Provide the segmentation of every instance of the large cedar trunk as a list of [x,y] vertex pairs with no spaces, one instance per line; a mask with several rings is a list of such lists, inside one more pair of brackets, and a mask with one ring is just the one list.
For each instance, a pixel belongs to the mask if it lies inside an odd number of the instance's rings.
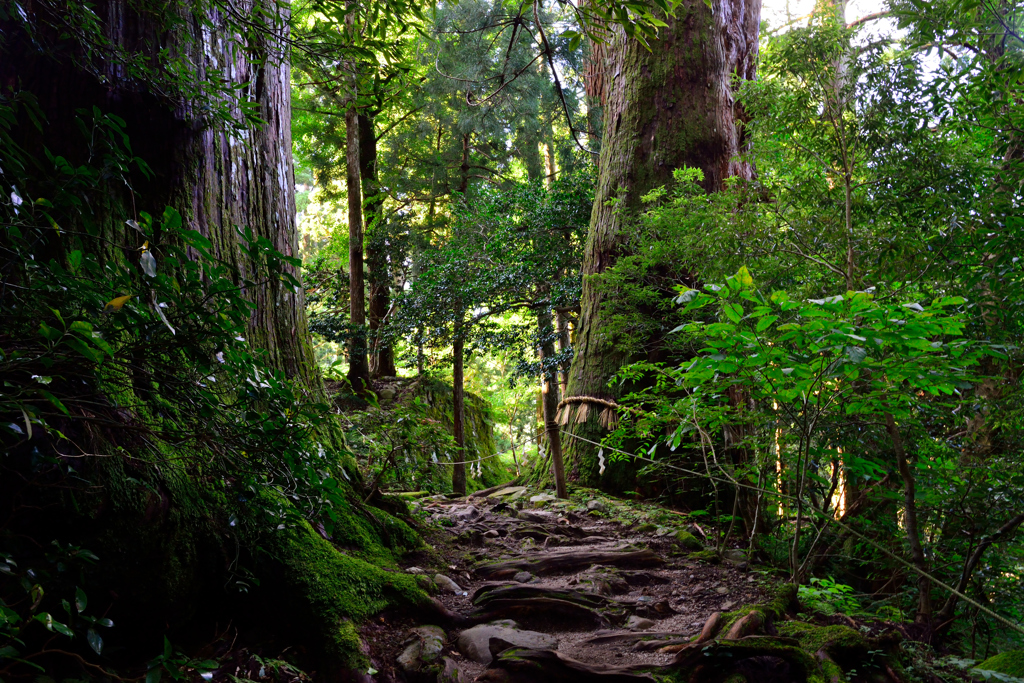
[[[230,111],[239,125],[233,130],[211,118],[201,105],[173,93],[154,95],[155,89],[131,77],[124,65],[109,59],[88,64],[80,48],[63,41],[51,43],[28,37],[13,21],[0,28],[6,40],[0,58],[0,85],[33,93],[47,119],[45,140],[25,141],[29,148],[45,146],[55,154],[69,154],[81,137],[74,119],[76,109],[96,107],[124,118],[133,149],[155,172],[153,179],[137,178],[132,197],[111,197],[111,204],[159,215],[168,204],[180,212],[187,226],[209,237],[218,256],[244,273],[253,268],[240,248],[241,238],[236,228],[250,229],[256,238],[265,237],[284,255],[297,256],[291,139],[290,70],[283,42],[275,37],[286,24],[287,5],[267,0],[256,0],[238,11],[252,14],[254,5],[278,19],[275,29],[254,33],[242,48],[228,26],[228,20],[219,10],[208,10],[205,17],[211,28],[201,28],[198,17],[186,18],[178,30],[191,30],[189,36],[167,32],[163,15],[181,11],[177,3],[165,2],[162,10],[138,14],[129,0],[101,0],[95,8],[106,36],[116,48],[157,58],[156,49],[164,46],[171,54],[186,53],[195,68],[197,82],[218,69],[243,98],[257,104],[263,126],[246,125],[237,105]],[[312,387],[316,374],[307,328],[303,292],[272,278],[262,288],[247,292],[255,304],[250,326],[250,342],[268,351],[271,364]],[[55,20],[64,11],[59,3],[25,3],[27,21],[42,36],[56,38]],[[120,230],[123,222],[113,220],[114,208],[109,230]]]
[[[321,394],[306,322],[304,292],[275,278],[260,277],[243,250],[239,230],[250,231],[253,239],[266,239],[284,255],[297,255],[291,143],[290,70],[280,33],[286,25],[287,4],[269,0],[232,4],[248,22],[278,21],[242,39],[231,29],[227,18],[207,3],[202,15],[178,14],[191,4],[153,0],[139,13],[140,1],[102,0],[92,4],[99,29],[115,50],[143,56],[149,64],[160,65],[161,52],[188,56],[194,82],[227,78],[226,88],[252,107],[264,124],[248,124],[236,102],[216,94],[234,124],[210,115],[210,107],[170,89],[160,89],[106,54],[93,62],[61,23],[82,4],[76,2],[23,2],[19,18],[0,20],[0,87],[5,95],[31,93],[46,121],[41,133],[20,122],[17,142],[30,154],[42,159],[44,150],[67,157],[72,164],[87,164],[75,110],[119,115],[124,121],[133,152],[150,166],[154,177],[132,176],[130,192],[122,182],[98,188],[86,219],[99,223],[94,234],[68,224],[63,229],[85,241],[84,247],[105,254],[135,240],[125,237],[125,220],[145,211],[158,217],[168,205],[180,212],[185,225],[210,239],[214,255],[260,283],[243,292],[254,304],[245,337],[254,348],[266,350],[266,362],[315,394]],[[26,495],[50,506],[15,508],[15,498],[1,495],[5,535],[13,528],[31,529],[31,537],[66,539],[96,552],[102,559],[89,584],[111,589],[90,591],[90,605],[114,604],[110,615],[120,627],[108,637],[126,648],[117,656],[134,657],[134,648],[157,642],[163,633],[226,604],[229,553],[237,558],[236,538],[215,517],[229,508],[204,508],[208,477],[193,477],[191,444],[161,454],[158,467],[151,458],[159,446],[145,445],[131,434],[144,432],[149,409],[171,422],[163,407],[131,400],[114,413],[126,422],[95,430],[87,417],[67,432],[86,445],[110,446],[113,455],[76,458],[73,477],[37,486],[23,460],[7,452],[0,459],[7,485],[24,480]],[[49,491],[65,491],[57,501]]]
[[[753,169],[738,157],[746,145],[741,125],[742,115],[733,97],[734,79],[754,78],[761,0],[715,0],[711,9],[701,0],[684,1],[649,50],[619,31],[606,51],[603,77],[603,130],[599,175],[585,256],[580,326],[566,395],[615,399],[617,391],[607,383],[626,360],[606,332],[602,309],[607,295],[588,277],[603,272],[615,263],[625,244],[624,227],[645,193],[671,181],[673,170],[685,165],[702,169],[706,191],[718,191],[727,177],[751,178]],[[571,478],[585,483],[614,488],[621,484],[613,467],[604,477],[599,477],[595,446],[569,437],[566,444],[566,458]],[[599,442],[604,432],[597,420],[598,410],[591,410],[589,419],[580,425],[571,420],[573,434]],[[608,199],[621,198],[615,207],[609,206]]]

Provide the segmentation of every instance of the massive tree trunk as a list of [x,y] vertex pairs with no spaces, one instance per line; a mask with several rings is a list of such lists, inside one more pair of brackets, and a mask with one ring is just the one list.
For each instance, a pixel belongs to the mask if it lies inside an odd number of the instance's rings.
[[[291,146],[290,74],[283,41],[287,4],[272,0],[232,3],[241,25],[218,11],[216,3],[102,0],[90,5],[88,32],[68,31],[66,23],[82,16],[83,2],[21,2],[23,10],[0,19],[0,87],[5,95],[31,93],[46,119],[42,135],[22,121],[15,130],[17,144],[39,160],[45,148],[75,164],[99,166],[103,160],[90,159],[76,121],[76,109],[123,117],[133,153],[151,166],[154,176],[97,186],[93,202],[82,204],[82,223],[61,226],[87,249],[122,259],[139,237],[124,229],[125,221],[144,211],[159,216],[168,204],[180,213],[186,226],[209,238],[214,254],[252,281],[244,293],[254,304],[245,337],[254,348],[266,350],[266,363],[320,394],[306,320],[303,289],[263,275],[241,247],[264,239],[285,255],[297,256]],[[0,533],[8,542],[20,528],[39,550],[53,538],[91,549],[103,560],[84,574],[91,609],[117,622],[109,635],[111,657],[148,657],[167,632],[173,641],[200,613],[208,617],[242,603],[226,596],[239,562],[252,572],[290,562],[281,535],[268,534],[265,554],[246,546],[261,523],[260,502],[219,475],[225,444],[209,439],[180,443],[175,434],[174,394],[172,390],[157,404],[145,394],[97,396],[93,407],[109,417],[101,430],[92,428],[93,416],[69,416],[63,445],[105,446],[74,455],[73,466],[55,464],[47,479],[36,479],[39,465],[0,452]],[[310,572],[293,563],[294,577],[263,582],[262,595],[282,596],[277,628],[306,624],[325,640],[300,639],[303,645],[339,649],[343,596],[325,595],[322,585],[305,593],[291,592]],[[307,525],[301,547],[295,542],[293,557],[306,562],[335,559],[332,547]],[[182,56],[189,70],[182,82],[168,82],[167,54]],[[362,571],[357,580],[368,592],[394,580]],[[252,513],[252,526],[226,521],[233,510]],[[189,89],[220,84],[224,90],[206,98]],[[8,493],[16,483],[33,505],[23,506]],[[78,38],[104,46],[95,62]],[[37,430],[32,449],[55,443]],[[350,558],[330,571],[353,571]],[[63,447],[45,455],[59,459]],[[241,103],[255,116],[246,120]],[[260,461],[245,460],[246,470]]]
[[[701,0],[684,1],[649,50],[618,31],[605,60],[602,146],[598,181],[585,256],[581,317],[567,395],[615,399],[616,391],[607,382],[626,360],[606,331],[604,307],[607,295],[591,278],[613,265],[625,247],[630,214],[640,207],[640,196],[671,181],[673,170],[685,165],[702,169],[706,191],[718,191],[728,177],[752,178],[752,167],[737,158],[746,145],[741,124],[743,114],[734,103],[733,80],[754,78],[761,0],[715,0],[711,8]],[[565,447],[571,478],[590,484],[600,483],[595,446],[571,437]],[[595,409],[584,423],[571,422],[573,433],[596,442],[604,435]],[[601,485],[614,486],[614,468],[610,468]],[[621,198],[615,207],[608,206],[608,199]]]
[[[178,17],[179,4],[167,2],[162,11],[138,13],[128,0],[103,0],[94,9],[110,51],[122,56],[134,55],[147,64],[160,64],[160,46],[184,57],[195,70],[195,80],[223,77],[266,124],[247,124],[240,107],[226,95],[214,95],[216,104],[234,119],[234,127],[212,117],[208,106],[167,84],[154,87],[122,63],[107,56],[92,59],[61,31],[66,30],[63,2],[26,4],[21,23],[13,18],[0,24],[0,84],[32,93],[48,123],[44,140],[21,140],[31,150],[46,148],[75,160],[74,147],[82,141],[75,119],[77,109],[97,109],[123,117],[134,154],[147,162],[154,172],[153,178],[135,177],[130,196],[111,196],[108,201],[130,212],[145,211],[158,216],[168,204],[180,212],[186,224],[211,240],[216,255],[245,275],[255,268],[240,248],[243,239],[235,228],[250,229],[254,238],[266,238],[284,255],[297,256],[291,139],[290,69],[280,35],[287,22],[287,5],[265,0],[253,2],[278,23],[254,34],[243,50],[227,16],[217,9],[208,9],[202,19],[210,25],[201,29],[200,17]],[[249,339],[254,346],[266,349],[272,365],[312,386],[317,375],[307,330],[303,292],[274,279],[247,293],[255,305],[250,323]],[[112,215],[109,230],[120,230]],[[32,25],[32,38],[21,28]],[[156,44],[156,35],[171,43]]]

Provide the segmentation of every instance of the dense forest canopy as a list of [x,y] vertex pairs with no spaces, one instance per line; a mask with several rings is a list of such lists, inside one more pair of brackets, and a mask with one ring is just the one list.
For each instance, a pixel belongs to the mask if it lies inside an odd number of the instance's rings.
[[824,0],[803,7],[736,0],[463,0],[0,0],[0,681],[77,681],[688,681],[713,683],[1024,680],[1024,394],[1021,380],[1024,309],[1024,5],[1014,0],[885,0],[869,7]]

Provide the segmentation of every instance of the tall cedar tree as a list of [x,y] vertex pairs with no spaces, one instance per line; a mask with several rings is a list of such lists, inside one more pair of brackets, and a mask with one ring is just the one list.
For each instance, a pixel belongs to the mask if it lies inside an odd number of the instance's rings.
[[[616,27],[612,43],[606,46],[603,68],[603,132],[599,174],[585,255],[580,324],[566,395],[614,399],[617,392],[608,382],[627,359],[604,329],[603,310],[607,295],[588,276],[601,273],[614,264],[627,243],[630,214],[640,206],[642,195],[671,181],[672,171],[685,165],[702,169],[707,192],[719,191],[728,177],[753,178],[753,168],[739,157],[747,145],[741,124],[744,116],[733,95],[736,79],[754,79],[761,5],[760,0],[716,0],[710,7],[701,0],[684,0],[648,49]],[[613,469],[602,480],[594,445],[571,437],[564,446],[570,478],[586,484],[617,488]],[[570,419],[572,434],[599,442],[604,432],[597,418],[599,411],[594,409],[582,424]]]

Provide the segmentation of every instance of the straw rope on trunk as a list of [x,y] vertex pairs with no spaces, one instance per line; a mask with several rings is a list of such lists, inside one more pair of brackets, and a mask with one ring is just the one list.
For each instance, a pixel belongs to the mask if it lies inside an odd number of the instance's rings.
[[589,396],[573,396],[564,398],[558,405],[556,415],[556,421],[561,425],[568,425],[571,419],[575,424],[585,423],[590,414],[591,406],[600,411],[599,416],[599,422],[606,430],[614,430],[618,424],[618,410],[624,410],[637,413],[642,412],[631,407],[621,405],[612,400]]

